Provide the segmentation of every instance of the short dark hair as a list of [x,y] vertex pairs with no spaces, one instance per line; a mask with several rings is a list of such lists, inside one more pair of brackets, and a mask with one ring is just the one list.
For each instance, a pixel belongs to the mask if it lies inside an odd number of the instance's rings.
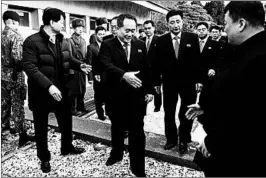
[[155,27],[155,25],[154,21],[150,20],[146,20],[143,24],[143,25],[151,23],[152,26]]
[[112,18],[110,22],[114,21],[112,20],[117,20],[118,18],[118,16],[116,16]]
[[51,8],[49,7],[44,10],[42,18],[44,26],[45,25],[49,25],[51,20],[55,21],[53,22],[58,22],[61,18],[61,14],[65,20],[66,16],[65,18],[65,13],[59,9],[55,8]]
[[203,25],[208,29],[209,29],[209,26],[207,22],[199,22],[198,24],[197,22],[196,28],[198,28],[198,26]]
[[171,10],[167,13],[166,18],[167,22],[169,22],[169,18],[173,16],[178,15],[183,19],[183,12],[179,10]]
[[5,11],[3,15],[3,18],[4,24],[6,20],[10,19],[14,20],[18,22],[20,22],[20,19],[18,13],[17,13],[13,11]]
[[220,33],[221,29],[218,25],[214,25],[210,27],[210,32],[214,29],[219,31]]
[[130,14],[120,14],[118,17],[117,22],[117,26],[120,28],[124,26],[123,22],[124,22],[125,19],[130,19],[135,21],[137,26],[137,21],[136,17]]
[[95,30],[95,34],[99,33],[98,32],[103,30],[106,31],[106,29],[102,26],[98,26]]
[[259,1],[230,1],[226,6],[224,10],[224,14],[225,13],[229,12],[229,15],[233,22],[235,22],[241,18],[243,18],[249,22],[252,26],[263,26],[263,25],[265,21],[265,12],[263,6],[263,4]]
[[96,25],[99,26],[103,24],[107,24],[108,22],[107,18],[105,17],[99,17],[101,18],[97,18],[96,21]]

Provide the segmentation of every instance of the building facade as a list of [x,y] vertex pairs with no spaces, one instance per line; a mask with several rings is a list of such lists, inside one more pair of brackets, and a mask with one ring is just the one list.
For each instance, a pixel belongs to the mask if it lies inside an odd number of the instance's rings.
[[[118,15],[122,13],[129,13],[137,17],[138,24],[138,28],[140,28],[142,23],[146,20],[151,19],[151,12],[154,11],[164,14],[166,14],[169,10],[151,1],[2,1],[2,13],[7,10],[11,10],[15,11],[20,15],[20,19],[21,27],[20,31],[24,39],[28,36],[38,31],[42,23],[42,18],[43,10],[48,7],[55,7],[60,9],[66,13],[65,28],[63,33],[66,37],[70,37],[73,32],[73,29],[71,24],[72,20],[76,18],[80,18],[85,21],[85,25],[84,32],[83,36],[87,43],[88,43],[90,35],[93,34],[96,27],[95,20],[99,17],[106,17],[110,21],[113,17]],[[109,24],[108,25],[108,31],[110,31]],[[3,28],[3,21],[2,26]]]

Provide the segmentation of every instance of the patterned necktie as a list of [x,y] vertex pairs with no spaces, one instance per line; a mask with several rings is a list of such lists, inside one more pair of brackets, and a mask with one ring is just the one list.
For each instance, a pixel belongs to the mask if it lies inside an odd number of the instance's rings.
[[200,51],[201,53],[204,47],[204,40],[201,40],[200,43]]
[[149,37],[148,36],[147,47],[147,51],[149,51],[150,46],[151,42],[151,38]]
[[124,43],[123,45],[125,53],[126,53],[126,57],[128,61],[128,46],[129,44],[128,43]]
[[179,40],[178,42],[179,37],[174,37],[175,41],[175,54],[177,59],[178,59],[179,49],[179,44],[180,46]]

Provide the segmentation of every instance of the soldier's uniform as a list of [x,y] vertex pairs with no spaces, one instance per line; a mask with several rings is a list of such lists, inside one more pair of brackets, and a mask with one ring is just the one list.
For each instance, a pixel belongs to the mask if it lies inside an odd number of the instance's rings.
[[22,71],[22,67],[21,63],[22,57],[22,49],[23,39],[21,35],[16,31],[6,26],[1,35],[2,40],[1,45],[1,111],[2,127],[10,123],[10,127],[14,129],[17,133],[21,133],[25,132],[24,120],[25,118],[24,105],[24,101],[26,98],[26,92],[25,77]]
[[[71,79],[68,84],[68,85],[70,89],[69,95],[73,98],[72,109],[73,114],[78,111],[86,111],[84,104],[84,98],[86,90],[86,74],[82,72],[76,71],[71,70]],[[82,62],[86,62],[87,64],[86,57],[86,41],[79,35],[75,33],[74,32],[69,40],[69,41],[71,48],[71,55],[78,60]],[[80,26],[84,27],[84,21],[80,19],[76,19],[72,21],[72,26],[75,30],[75,28]]]

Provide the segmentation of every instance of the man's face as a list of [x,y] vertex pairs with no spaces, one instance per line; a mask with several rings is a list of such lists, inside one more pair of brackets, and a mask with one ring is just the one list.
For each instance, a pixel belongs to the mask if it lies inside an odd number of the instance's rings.
[[61,29],[62,31],[64,27],[64,19],[62,15],[61,16],[61,17],[59,21],[57,22],[52,21],[51,26],[52,30],[56,33],[60,33]]
[[111,32],[115,37],[117,34],[118,28],[117,23],[117,19],[113,19],[115,20],[112,20],[110,24],[111,28]]
[[239,35],[239,31],[238,29],[239,25],[238,21],[234,22],[233,21],[229,15],[229,11],[227,11],[225,15],[225,29],[224,29],[227,34],[228,38],[228,43],[235,45],[238,44],[238,40],[240,36]]
[[84,27],[83,26],[79,26],[74,29],[74,30],[76,34],[81,35],[83,33]]
[[153,27],[151,23],[147,23],[149,24],[144,24],[144,31],[147,37],[148,36],[149,37],[154,35],[155,27]]
[[208,30],[206,26],[204,25],[199,25],[197,28],[197,33],[199,38],[202,39],[206,38],[208,34]]
[[180,15],[177,15],[170,17],[168,22],[168,26],[171,32],[176,35],[180,33],[183,27],[183,21]]
[[216,29],[212,29],[211,34],[212,38],[216,40],[217,39],[220,37],[220,31]]
[[104,30],[99,30],[96,35],[96,38],[99,43],[101,43],[103,40],[104,35],[105,36],[106,31]]
[[101,26],[105,28],[107,31],[107,23],[103,24]]
[[123,27],[120,27],[118,31],[118,37],[119,37],[121,41],[128,43],[131,42],[131,38],[132,39],[134,34],[136,30],[136,23],[133,19],[129,19],[125,18],[123,22]]

